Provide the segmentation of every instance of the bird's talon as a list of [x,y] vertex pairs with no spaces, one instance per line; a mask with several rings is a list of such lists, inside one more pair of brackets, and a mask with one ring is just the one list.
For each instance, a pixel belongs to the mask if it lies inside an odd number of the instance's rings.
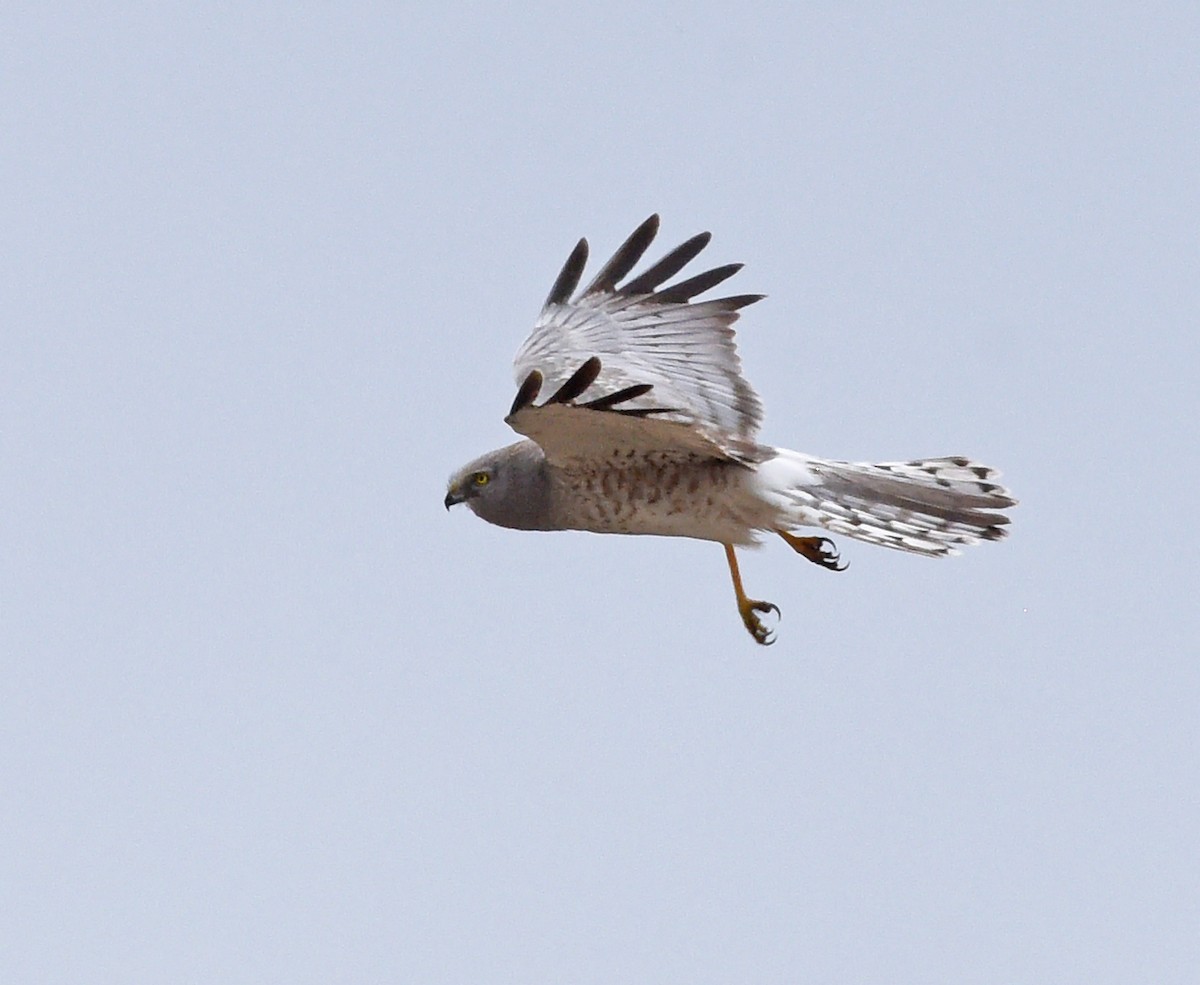
[[795,551],[814,563],[828,570],[837,571],[844,571],[849,565],[841,562],[840,555],[833,542],[828,538],[821,536],[796,536],[784,531],[777,531],[780,535]]
[[755,641],[761,645],[772,645],[775,641],[775,633],[766,627],[755,612],[772,613],[781,618],[780,610],[775,604],[760,600],[746,599],[743,604],[739,605],[740,612],[744,625]]
[[817,563],[830,570],[837,571],[845,570],[848,566],[848,562],[842,564],[840,554],[831,540],[820,536],[817,540],[817,551],[819,559]]

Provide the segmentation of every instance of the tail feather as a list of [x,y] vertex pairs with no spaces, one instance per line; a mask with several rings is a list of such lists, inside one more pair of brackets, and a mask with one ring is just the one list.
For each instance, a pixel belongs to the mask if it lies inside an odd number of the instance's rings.
[[877,464],[831,461],[782,450],[777,457],[762,466],[773,500],[781,504],[785,522],[797,526],[816,526],[885,547],[932,556],[956,554],[961,547],[1006,536],[1009,518],[999,511],[1017,504],[1009,491],[997,482],[997,471],[961,456]]

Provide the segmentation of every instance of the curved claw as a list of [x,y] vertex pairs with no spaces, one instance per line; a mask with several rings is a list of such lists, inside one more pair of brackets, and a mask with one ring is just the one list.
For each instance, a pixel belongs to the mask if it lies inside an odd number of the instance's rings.
[[843,571],[848,567],[848,563],[841,563],[840,554],[830,539],[822,536],[797,536],[784,531],[777,531],[781,537],[794,550],[813,563],[832,571]]
[[739,606],[739,610],[744,626],[758,644],[763,645],[772,645],[775,641],[775,633],[764,625],[756,614],[757,612],[768,613],[774,613],[777,617],[782,618],[780,610],[775,604],[759,600],[745,599]]
[[817,537],[816,549],[817,557],[809,559],[829,570],[842,571],[849,567],[849,562],[841,563],[840,553],[836,548],[832,541],[825,537]]

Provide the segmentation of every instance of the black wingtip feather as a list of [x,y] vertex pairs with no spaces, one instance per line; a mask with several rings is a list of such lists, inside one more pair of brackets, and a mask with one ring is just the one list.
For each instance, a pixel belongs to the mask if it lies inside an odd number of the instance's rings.
[[619,293],[625,296],[649,294],[680,271],[689,263],[707,246],[711,239],[711,233],[703,232],[691,238],[673,250],[632,281],[620,288]]
[[588,258],[589,249],[587,240],[583,238],[578,242],[559,273],[545,302],[545,306],[556,304],[566,304],[577,287],[580,280]]
[[717,299],[710,303],[720,304],[724,309],[731,311],[741,309],[764,299],[767,295],[759,294],[748,294]]
[[648,417],[656,414],[677,413],[681,413],[680,409],[676,408],[645,408],[623,409],[618,408],[613,412],[626,416],[640,418]]
[[543,383],[543,377],[540,371],[534,369],[527,376],[521,385],[515,398],[509,413],[510,416],[530,405],[537,397]]
[[601,362],[598,357],[592,356],[580,366],[570,378],[546,401],[546,405],[570,402],[586,391],[599,376],[601,369]]
[[632,233],[607,262],[585,290],[583,296],[614,290],[617,283],[629,273],[645,253],[657,234],[660,220],[658,214],[654,214],[649,217]]
[[653,384],[636,384],[606,396],[598,398],[582,405],[588,409],[599,410],[609,410],[617,404],[625,402],[644,395],[653,389]]
[[744,266],[740,263],[733,263],[709,270],[679,283],[668,287],[652,295],[652,301],[659,303],[686,303],[694,297],[716,286],[734,275]]

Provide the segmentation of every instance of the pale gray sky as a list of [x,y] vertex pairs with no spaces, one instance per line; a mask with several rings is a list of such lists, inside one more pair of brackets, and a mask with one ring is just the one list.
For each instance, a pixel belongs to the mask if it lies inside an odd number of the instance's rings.
[[[1200,14],[1195,4],[966,6],[617,4],[498,10],[498,5],[23,5],[0,18],[2,584],[0,979],[7,982],[693,982],[1190,982],[1200,961],[1200,631],[1197,527],[1200,288]],[[1010,540],[940,563],[840,541],[851,570],[828,575],[776,544],[743,560],[748,590],[782,606],[778,645],[757,649],[739,624],[719,547],[692,542],[506,532],[441,506],[447,474],[510,436],[501,420],[515,390],[508,363],[577,237],[606,254],[650,211],[663,213],[663,248],[710,228],[712,262],[746,261],[735,289],[770,294],[739,323],[745,366],[767,404],[766,440],[827,456],[877,460],[966,452],[1000,468],[1020,499]]]

